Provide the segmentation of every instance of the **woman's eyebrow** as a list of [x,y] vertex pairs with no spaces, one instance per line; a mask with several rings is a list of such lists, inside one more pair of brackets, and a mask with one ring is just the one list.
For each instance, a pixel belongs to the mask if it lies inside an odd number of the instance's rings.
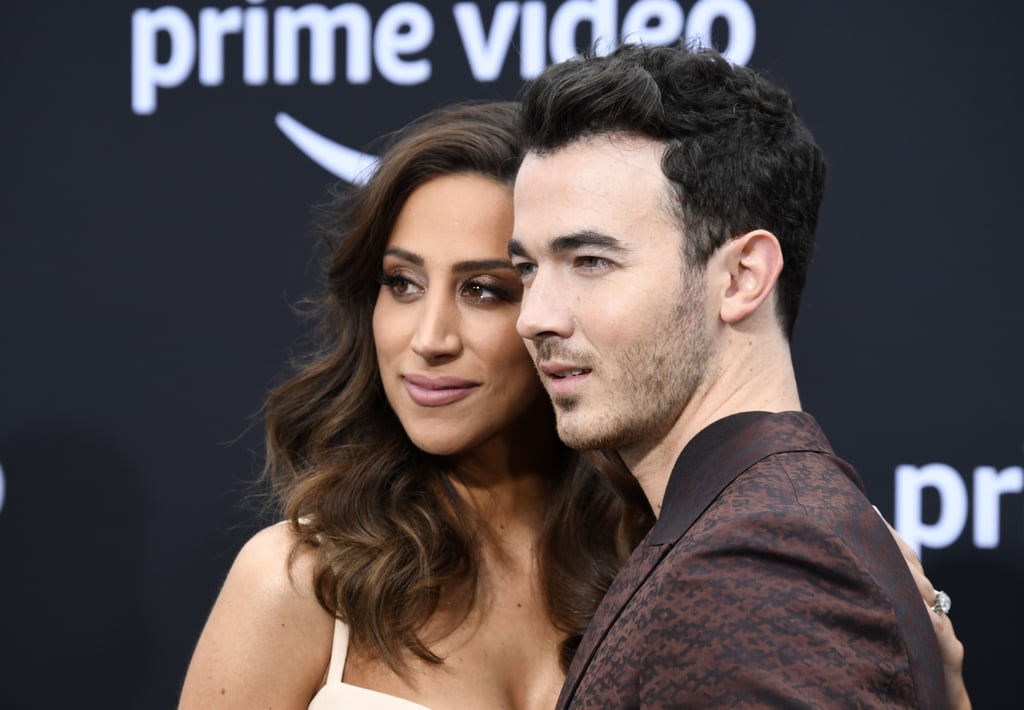
[[425,262],[422,256],[404,249],[398,248],[389,248],[384,251],[384,256],[392,256],[409,262],[418,266],[423,266]]
[[453,272],[458,273],[463,273],[475,271],[500,269],[503,270],[515,270],[514,265],[508,259],[479,259],[477,260],[469,260],[457,262],[453,267]]
[[[457,262],[452,266],[452,271],[456,273],[464,273],[476,271],[501,269],[502,270],[515,270],[514,265],[507,259],[495,258],[481,259],[465,260]],[[384,256],[391,256],[421,267],[425,265],[425,259],[420,255],[405,249],[392,247],[385,250]]]

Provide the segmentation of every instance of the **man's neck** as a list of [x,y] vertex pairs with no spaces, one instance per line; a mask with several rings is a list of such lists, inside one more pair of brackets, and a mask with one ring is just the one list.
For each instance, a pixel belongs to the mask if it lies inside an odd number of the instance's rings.
[[685,446],[701,431],[710,424],[733,414],[749,411],[779,412],[801,410],[801,405],[788,345],[783,342],[755,352],[752,348],[740,349],[717,363],[717,368],[711,371],[667,432],[653,441],[639,443],[620,449],[619,453],[642,488],[656,516],[660,514],[664,494],[675,463]]

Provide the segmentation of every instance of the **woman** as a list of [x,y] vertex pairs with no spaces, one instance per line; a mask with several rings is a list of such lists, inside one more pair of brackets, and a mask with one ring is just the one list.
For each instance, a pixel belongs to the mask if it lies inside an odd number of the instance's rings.
[[[462,105],[435,112],[408,126],[386,152],[371,182],[334,199],[324,231],[332,243],[326,296],[320,304],[317,348],[269,398],[267,409],[267,469],[288,522],[264,529],[244,546],[228,576],[193,655],[181,698],[181,707],[543,708],[553,708],[570,656],[609,582],[654,519],[633,479],[612,459],[600,459],[603,475],[557,441],[551,408],[515,329],[522,286],[506,255],[512,227],[511,185],[519,160],[512,103]],[[957,682],[962,651],[951,631],[944,638]]]
[[181,701],[209,707],[212,699],[247,706],[252,698],[275,707],[305,707],[325,681],[337,614],[348,626],[350,640],[345,681],[437,707],[552,707],[573,647],[615,571],[651,520],[643,505],[629,515],[604,478],[558,442],[550,406],[515,328],[521,284],[506,255],[512,227],[511,184],[518,162],[513,104],[485,104],[445,109],[411,125],[385,154],[371,183],[336,200],[327,230],[334,243],[318,350],[271,396],[268,406],[268,467],[289,523],[262,531],[241,551],[197,647]]

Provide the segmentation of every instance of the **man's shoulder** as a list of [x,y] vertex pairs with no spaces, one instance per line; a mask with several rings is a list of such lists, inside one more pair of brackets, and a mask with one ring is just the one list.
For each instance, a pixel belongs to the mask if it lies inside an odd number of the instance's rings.
[[716,502],[756,510],[791,509],[795,512],[802,510],[812,515],[865,513],[871,510],[871,505],[861,486],[859,477],[851,466],[828,452],[799,450],[777,452],[761,459],[734,479]]
[[[782,699],[802,692],[822,706],[884,702],[914,702],[916,684],[934,685],[941,676],[941,665],[915,662],[916,647],[929,645],[914,618],[925,613],[903,562],[886,550],[894,545],[878,515],[867,504],[853,512],[803,507],[797,494],[779,495],[779,501],[744,506],[730,496],[753,491],[739,488],[715,503],[668,552],[641,583],[607,635],[595,673],[635,661],[637,677],[650,697],[692,697],[695,704],[733,705],[748,697],[750,684],[772,679],[767,686]],[[850,535],[842,533],[844,526],[862,530]]]
[[829,454],[815,451],[787,451],[765,457],[736,477],[678,539],[676,556],[697,550],[710,560],[721,550],[731,573],[742,573],[743,569],[729,566],[729,556],[771,554],[776,547],[791,564],[834,565],[856,569],[859,575],[871,575],[873,566],[892,557],[879,554],[878,546],[896,548],[882,521],[844,463]]

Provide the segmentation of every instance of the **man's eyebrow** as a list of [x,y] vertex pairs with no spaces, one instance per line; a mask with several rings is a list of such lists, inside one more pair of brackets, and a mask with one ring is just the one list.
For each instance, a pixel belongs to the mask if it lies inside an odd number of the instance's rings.
[[520,256],[521,257],[529,257],[524,247],[520,241],[514,238],[512,238],[509,243],[508,248],[508,252],[510,257]]
[[628,250],[618,239],[603,233],[591,230],[583,230],[558,237],[551,242],[550,251],[555,254],[573,251],[583,247],[598,247],[605,250],[617,252],[624,252]]
[[[597,247],[604,250],[622,253],[627,251],[626,247],[618,239],[603,233],[592,230],[583,230],[555,238],[549,245],[549,251],[553,254],[569,252],[585,247]],[[509,255],[530,258],[526,250],[520,241],[514,238],[509,243]]]

